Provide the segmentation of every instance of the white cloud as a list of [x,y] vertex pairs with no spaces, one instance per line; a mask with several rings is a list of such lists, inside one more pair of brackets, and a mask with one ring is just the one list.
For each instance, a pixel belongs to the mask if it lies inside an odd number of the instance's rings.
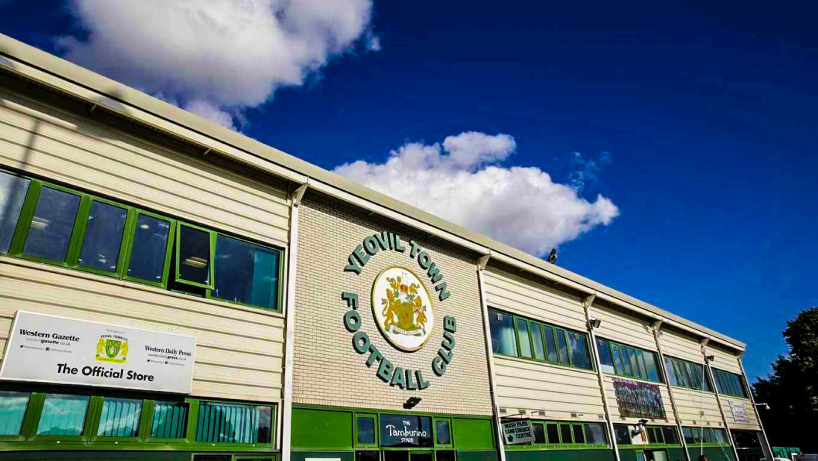
[[374,189],[461,225],[538,256],[546,255],[552,247],[573,239],[599,225],[609,225],[620,211],[611,200],[599,195],[591,202],[579,196],[577,188],[553,182],[547,173],[535,167],[504,167],[499,164],[516,150],[516,142],[511,136],[501,134],[493,136],[475,132],[469,132],[454,136],[449,136],[440,144],[409,143],[390,153],[389,159],[382,164],[359,161],[335,167],[335,172]]
[[231,126],[235,111],[247,107],[255,107],[265,102],[282,86],[302,85],[309,75],[321,69],[331,58],[354,48],[360,40],[366,50],[377,50],[381,46],[371,29],[372,0],[73,0],[71,11],[88,34],[84,41],[73,36],[58,37],[57,42],[68,59],[149,93],[158,94],[185,107],[210,108],[196,113],[211,115],[221,124]]

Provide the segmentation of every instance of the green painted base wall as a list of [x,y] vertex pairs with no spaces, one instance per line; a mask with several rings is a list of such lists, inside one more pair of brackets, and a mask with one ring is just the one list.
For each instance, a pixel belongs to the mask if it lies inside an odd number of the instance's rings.
[[457,451],[457,461],[498,461],[498,453],[495,451]]
[[588,450],[582,450],[549,450],[515,451],[506,451],[506,461],[614,461],[614,452],[610,449]]
[[[707,447],[703,448],[703,454],[707,456],[710,461],[735,461],[731,447]],[[702,449],[695,447],[689,447],[689,451],[692,461],[696,461],[702,452]]]
[[342,461],[354,461],[354,452],[295,452],[295,451],[291,453],[291,457],[292,461],[305,461],[306,457],[313,458],[334,458],[339,459]]
[[[684,451],[681,447],[679,448],[664,448],[667,452],[669,461],[686,461]],[[637,459],[636,454],[637,450],[631,449],[619,449],[620,457],[621,461],[636,461]]]
[[188,452],[155,452],[145,451],[139,452],[117,451],[102,452],[98,451],[89,452],[77,451],[38,451],[36,452],[8,452],[0,453],[0,461],[52,461],[56,460],[65,461],[84,461],[88,460],[99,461],[190,461],[192,455]]

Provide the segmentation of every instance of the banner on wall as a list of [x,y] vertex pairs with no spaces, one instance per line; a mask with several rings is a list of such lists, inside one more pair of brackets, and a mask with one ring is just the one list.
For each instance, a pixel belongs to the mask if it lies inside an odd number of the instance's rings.
[[191,392],[196,342],[196,337],[158,332],[28,312],[17,311],[0,372],[0,380],[54,383],[134,389],[187,394]]
[[742,402],[738,402],[728,401],[729,406],[735,423],[745,424],[749,423],[749,421],[745,406]]
[[507,445],[531,443],[535,440],[532,423],[530,419],[522,419],[502,422],[502,425],[504,440]]
[[627,417],[632,417],[656,419],[666,419],[666,414],[659,386],[652,384],[621,379],[617,378],[613,378],[613,382],[620,415]]

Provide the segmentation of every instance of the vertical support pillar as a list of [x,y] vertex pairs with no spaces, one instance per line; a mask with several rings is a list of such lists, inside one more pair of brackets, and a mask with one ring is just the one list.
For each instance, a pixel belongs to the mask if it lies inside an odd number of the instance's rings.
[[294,340],[295,312],[295,283],[297,275],[298,235],[298,227],[299,221],[298,217],[299,205],[309,184],[301,184],[290,196],[291,205],[286,292],[285,320],[284,367],[283,397],[281,425],[281,461],[290,461],[291,455],[292,413],[293,393]]
[[685,438],[680,418],[671,384],[669,381],[669,375],[666,368],[664,355],[659,335],[659,331],[662,324],[662,320],[657,320],[653,325],[653,333],[659,356],[660,368],[665,379],[673,412],[677,423],[678,434],[684,451],[685,457],[687,461],[692,461],[690,455]]
[[495,429],[495,439],[497,446],[499,461],[506,461],[499,410],[497,398],[492,345],[487,303],[483,275],[488,262],[490,258],[490,254],[480,257],[477,263],[477,272],[484,328],[484,335],[488,367],[490,391],[491,396],[492,412]]
[[727,435],[736,461],[740,460],[738,454],[735,444],[735,441],[727,422],[725,413],[718,388],[715,381],[715,376],[712,368],[711,361],[708,357],[706,346],[709,341],[707,338],[701,341],[701,349],[708,371],[709,379],[715,394],[717,402]]
[[614,460],[621,461],[612,419],[608,402],[607,393],[605,384],[604,375],[601,369],[601,362],[593,326],[591,325],[590,308],[595,299],[595,294],[591,294],[582,300],[586,321],[586,327],[589,334],[589,338],[594,357],[594,361],[603,402],[603,406],[607,423],[609,436],[614,453]]
[[738,357],[737,360],[742,373],[743,378],[747,386],[747,390],[757,419],[761,430],[759,433],[759,440],[766,459],[773,460],[773,453],[762,422],[760,413],[756,404],[753,393],[748,381],[741,357]]

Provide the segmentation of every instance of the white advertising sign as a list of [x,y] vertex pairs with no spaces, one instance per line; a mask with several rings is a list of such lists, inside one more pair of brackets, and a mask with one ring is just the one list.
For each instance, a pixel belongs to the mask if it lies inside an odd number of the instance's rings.
[[191,393],[196,341],[195,337],[150,331],[22,311],[17,311],[0,372],[0,380],[44,382],[182,393]]
[[535,440],[533,429],[530,419],[523,419],[521,420],[507,421],[502,423],[504,437],[506,444],[510,445],[514,444],[529,443]]
[[733,418],[736,423],[749,423],[749,421],[744,404],[740,402],[734,402],[730,401],[728,403],[730,407]]

